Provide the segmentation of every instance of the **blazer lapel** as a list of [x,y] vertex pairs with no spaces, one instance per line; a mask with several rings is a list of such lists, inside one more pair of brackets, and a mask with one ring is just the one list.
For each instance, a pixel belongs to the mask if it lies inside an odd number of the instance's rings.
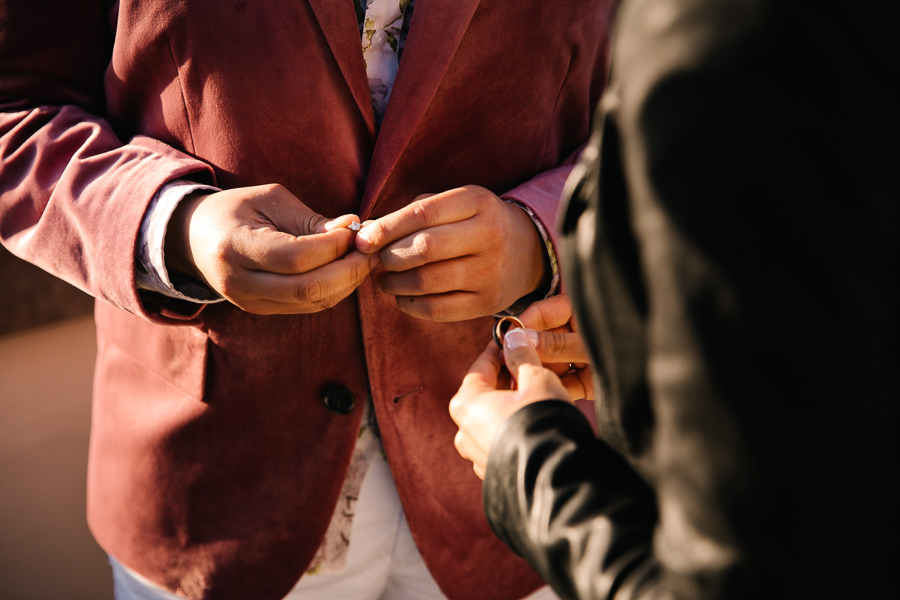
[[356,17],[351,0],[308,0],[310,5],[352,94],[370,129],[374,132],[374,113],[371,106],[371,100],[362,53],[360,36]]
[[480,0],[417,0],[404,52],[374,151],[359,216],[366,219],[371,215],[379,195],[393,167],[399,159],[426,111],[463,36]]

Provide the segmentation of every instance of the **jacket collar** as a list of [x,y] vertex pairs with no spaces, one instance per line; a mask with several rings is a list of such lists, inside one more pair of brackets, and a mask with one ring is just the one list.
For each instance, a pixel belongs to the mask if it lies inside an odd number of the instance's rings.
[[[403,57],[377,141],[369,170],[360,216],[364,219],[369,215],[394,166],[398,161],[422,119],[460,43],[480,0],[417,0]],[[352,93],[369,128],[374,132],[374,118],[353,7],[350,0],[310,0],[310,4]]]
[[361,49],[361,42],[355,12],[351,0],[309,0],[310,5],[328,44],[358,106],[370,127],[374,129],[374,116],[372,112],[370,96]]

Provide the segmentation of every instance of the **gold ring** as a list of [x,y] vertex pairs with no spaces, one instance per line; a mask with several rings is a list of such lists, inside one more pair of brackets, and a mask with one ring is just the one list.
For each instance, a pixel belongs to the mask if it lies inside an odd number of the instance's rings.
[[524,324],[517,318],[512,316],[505,316],[498,319],[493,330],[493,338],[496,344],[502,349],[503,345],[503,338],[508,330],[515,327],[524,328]]

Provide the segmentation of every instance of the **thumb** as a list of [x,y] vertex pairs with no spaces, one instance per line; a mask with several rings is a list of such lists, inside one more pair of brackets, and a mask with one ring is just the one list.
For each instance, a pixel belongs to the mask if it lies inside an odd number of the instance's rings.
[[299,235],[311,235],[325,233],[332,230],[340,229],[349,224],[349,222],[343,223],[344,220],[341,216],[333,220],[319,213],[310,210],[307,214],[297,214]]
[[281,185],[274,184],[245,188],[245,194],[247,198],[247,208],[257,214],[256,218],[266,224],[270,224],[275,230],[294,236],[303,236],[324,232],[324,223],[328,221],[327,217],[316,212],[290,191]]
[[536,348],[538,341],[538,333],[533,330],[521,328],[508,330],[504,337],[504,356],[508,369],[517,383],[517,387],[521,394],[521,400],[526,403],[549,399],[571,399],[562,382],[555,373],[548,369],[543,367]]
[[322,233],[338,229],[348,229],[351,231],[357,231],[360,226],[359,218],[353,214],[345,214],[330,220],[320,215],[321,220],[316,221],[316,228],[314,233]]
[[507,367],[514,379],[518,380],[518,372],[522,365],[542,366],[536,347],[538,343],[538,333],[534,330],[523,328],[514,328],[507,331],[503,338],[504,357]]

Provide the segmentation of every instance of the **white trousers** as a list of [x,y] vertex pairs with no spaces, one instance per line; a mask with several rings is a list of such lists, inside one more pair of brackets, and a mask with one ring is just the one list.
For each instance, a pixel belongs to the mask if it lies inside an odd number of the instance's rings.
[[[446,600],[425,566],[411,536],[388,466],[379,453],[372,461],[364,478],[352,526],[351,541],[344,573],[330,575],[326,574],[304,576],[284,600]],[[163,589],[111,558],[115,600],[183,600],[182,598]],[[529,596],[527,600],[559,600],[547,586]]]

